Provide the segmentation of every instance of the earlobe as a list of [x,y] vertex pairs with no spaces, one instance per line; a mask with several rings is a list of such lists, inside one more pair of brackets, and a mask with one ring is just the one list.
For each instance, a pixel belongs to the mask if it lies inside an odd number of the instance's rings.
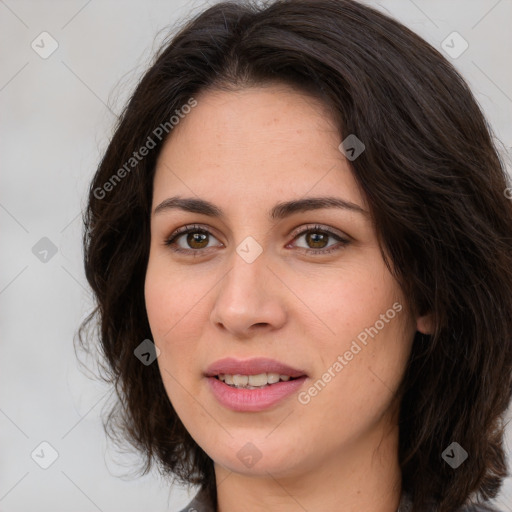
[[429,314],[422,316],[418,317],[416,323],[416,330],[423,334],[431,334],[433,329],[433,319],[431,314]]

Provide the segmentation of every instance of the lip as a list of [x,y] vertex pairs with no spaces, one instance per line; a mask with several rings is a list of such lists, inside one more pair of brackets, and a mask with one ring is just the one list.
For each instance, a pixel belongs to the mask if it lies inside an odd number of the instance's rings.
[[[308,377],[305,371],[290,366],[275,360],[262,357],[243,360],[239,360],[232,358],[221,359],[211,364],[205,372],[210,390],[220,404],[227,408],[237,412],[258,412],[270,408],[296,392],[301,387]],[[260,389],[245,389],[231,387],[215,377],[220,374],[226,374],[257,375],[263,373],[275,373],[292,376],[295,380],[281,381],[264,387]]]
[[227,408],[237,412],[258,412],[269,408],[277,404],[284,399],[295,393],[303,384],[307,379],[306,375],[292,380],[279,382],[260,389],[249,389],[235,388],[231,387],[215,377],[208,377],[207,380],[211,391],[220,404]]
[[228,374],[233,375],[237,374],[246,375],[257,375],[263,373],[277,373],[283,375],[289,375],[290,377],[297,378],[303,376],[307,376],[306,372],[300,369],[294,368],[275,360],[263,357],[251,358],[252,359],[241,360],[230,357],[218,360],[210,365],[205,372],[205,376],[209,377],[213,377],[220,374]]

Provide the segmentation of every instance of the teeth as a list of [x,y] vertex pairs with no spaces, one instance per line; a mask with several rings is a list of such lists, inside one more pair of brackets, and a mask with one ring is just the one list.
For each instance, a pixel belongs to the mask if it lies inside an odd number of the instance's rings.
[[264,374],[252,375],[248,376],[248,382],[250,386],[263,386],[267,385],[267,374],[263,373]]
[[[267,381],[270,385],[271,384],[279,382],[280,378],[280,375],[277,373],[267,373]],[[284,376],[281,377],[286,377],[286,381],[290,377],[282,375]]]
[[282,381],[289,381],[291,376],[272,373],[264,373],[256,375],[245,375],[237,374],[233,375],[227,374],[218,374],[218,379],[231,386],[252,389],[262,387]]
[[236,386],[245,386],[248,384],[249,378],[247,375],[243,375],[237,374],[235,375],[233,375],[233,384]]

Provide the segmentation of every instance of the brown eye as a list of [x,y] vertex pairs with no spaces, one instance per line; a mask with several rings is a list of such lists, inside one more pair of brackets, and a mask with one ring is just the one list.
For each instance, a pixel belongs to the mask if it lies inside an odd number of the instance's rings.
[[[294,238],[294,241],[304,237],[306,247],[296,246],[302,251],[308,254],[319,255],[324,255],[341,249],[350,243],[348,239],[343,238],[339,235],[328,229],[317,226],[313,226],[297,234]],[[194,256],[199,255],[207,249],[211,239],[217,240],[209,231],[199,226],[185,226],[174,232],[164,243],[176,252],[189,254]],[[329,245],[329,239],[332,239],[334,243]]]
[[[298,247],[308,254],[323,255],[339,250],[349,244],[349,240],[345,239],[328,229],[318,226],[314,226],[299,233],[293,240],[298,240],[303,237],[307,247]],[[328,245],[329,239],[333,239],[339,243]]]
[[316,232],[308,232],[305,236],[306,241],[312,248],[321,249],[325,247],[328,242],[330,235],[322,233]]
[[186,242],[191,248],[196,249],[201,249],[206,247],[207,243],[205,246],[205,241],[207,242],[208,238],[208,234],[206,233],[192,232],[188,232],[186,238]]
[[207,230],[198,226],[186,226],[181,228],[172,234],[164,243],[166,246],[170,246],[173,251],[186,253],[194,253],[208,248],[208,245],[211,238],[215,239],[211,233]]

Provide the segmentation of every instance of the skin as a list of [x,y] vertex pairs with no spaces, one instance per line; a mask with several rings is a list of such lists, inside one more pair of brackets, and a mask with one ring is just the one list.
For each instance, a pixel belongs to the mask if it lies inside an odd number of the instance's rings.
[[[397,403],[392,399],[404,373],[415,331],[428,332],[428,319],[412,317],[400,288],[384,264],[365,199],[355,182],[349,162],[339,150],[340,136],[322,102],[286,86],[277,84],[226,92],[208,90],[197,96],[197,106],[174,128],[159,156],[154,179],[153,209],[170,196],[198,197],[212,202],[226,213],[222,219],[176,209],[163,211],[151,217],[151,245],[145,285],[146,307],[154,341],[161,352],[157,360],[168,397],[190,434],[215,463],[219,512],[235,512],[242,508],[253,511],[322,511],[326,510],[396,512],[401,494],[398,454]],[[217,403],[202,372],[214,361],[229,356],[244,359],[264,355],[305,371],[309,377],[300,391],[307,390],[344,354],[364,329],[375,324],[397,301],[402,308],[307,404],[300,403],[296,394],[263,412],[234,412]],[[267,212],[280,201],[328,195],[338,197],[362,207],[367,213],[338,209],[298,212],[282,220],[270,221]],[[203,243],[181,236],[175,244],[191,253],[179,254],[163,243],[176,229],[189,224],[199,224],[211,233]],[[319,244],[301,232],[315,223],[349,239],[342,247],[334,236]],[[250,265],[236,252],[236,247],[250,235],[264,250]],[[257,447],[262,459],[249,468],[236,455],[248,441]],[[321,250],[324,246],[341,248],[326,255],[305,254],[304,249]]]

